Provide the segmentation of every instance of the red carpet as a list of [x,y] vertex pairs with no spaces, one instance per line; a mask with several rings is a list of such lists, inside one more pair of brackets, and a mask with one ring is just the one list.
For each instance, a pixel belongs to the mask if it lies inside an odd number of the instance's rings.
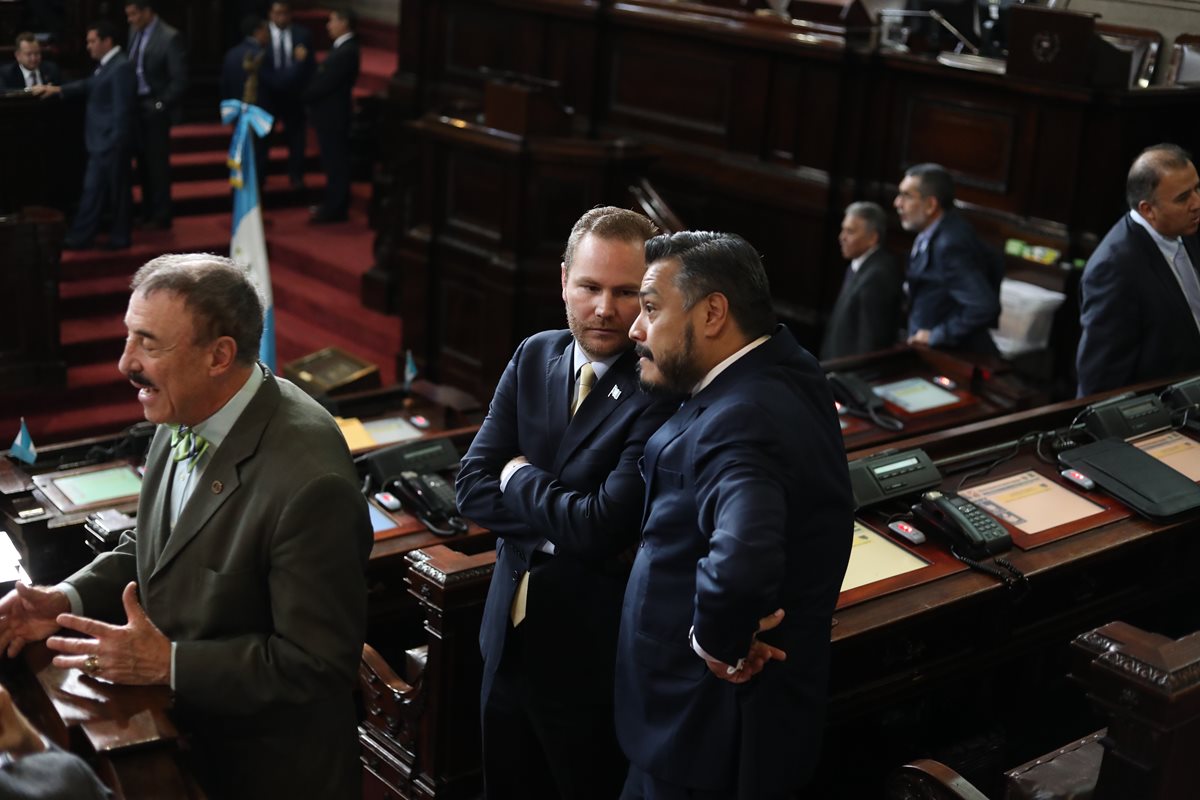
[[[231,204],[225,161],[230,130],[214,122],[176,126],[172,132],[172,196],[176,214],[172,231],[135,231],[133,247],[124,251],[67,252],[63,254],[60,286],[61,340],[68,369],[66,388],[53,391],[19,391],[0,397],[0,437],[14,436],[24,415],[35,445],[117,431],[142,418],[135,390],[116,370],[125,334],[123,318],[131,275],[146,260],[171,251],[229,253]],[[276,315],[278,365],[333,344],[378,365],[385,385],[395,382],[398,357],[402,352],[401,319],[364,308],[359,300],[362,275],[372,266],[374,234],[367,225],[370,185],[355,183],[349,222],[309,226],[307,206],[318,201],[325,177],[318,172],[316,148],[311,143],[304,190],[292,190],[284,177],[285,149],[272,148],[263,206]],[[363,75],[356,89],[371,92],[384,85],[395,65],[395,54],[365,49]]]

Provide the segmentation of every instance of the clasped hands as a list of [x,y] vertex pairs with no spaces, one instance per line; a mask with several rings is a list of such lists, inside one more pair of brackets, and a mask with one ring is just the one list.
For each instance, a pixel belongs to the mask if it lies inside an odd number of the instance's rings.
[[[770,660],[784,661],[787,654],[782,650],[759,640],[755,637],[752,641],[749,651],[742,661],[740,667],[732,671],[732,666],[713,658],[704,657],[710,672],[718,678],[736,684],[745,683],[761,671]],[[782,608],[759,620],[757,633],[768,631],[778,626],[784,617],[784,611]]]
[[[76,668],[114,683],[140,685],[168,684],[170,680],[171,642],[149,619],[137,600],[137,583],[129,582],[123,591],[122,600],[127,619],[125,625],[113,625],[69,613],[69,602],[65,594],[56,589],[20,584],[0,601],[0,650],[14,658],[27,643],[46,639],[47,647],[61,653],[52,660],[55,666],[63,669]],[[90,638],[51,636],[61,628],[77,631]]]

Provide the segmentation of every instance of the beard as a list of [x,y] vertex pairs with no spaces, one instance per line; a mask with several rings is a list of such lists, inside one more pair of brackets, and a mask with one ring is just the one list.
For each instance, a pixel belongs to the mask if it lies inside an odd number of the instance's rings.
[[602,360],[623,352],[628,349],[632,343],[626,335],[597,342],[595,335],[589,335],[588,327],[573,313],[570,304],[566,304],[565,309],[568,326],[575,340],[591,360]]
[[694,325],[689,321],[684,330],[679,347],[669,352],[660,350],[657,355],[643,345],[636,345],[635,352],[652,363],[657,373],[656,377],[645,377],[639,361],[639,382],[642,388],[649,392],[659,392],[675,394],[690,394],[700,380],[704,377],[705,370],[694,362]]

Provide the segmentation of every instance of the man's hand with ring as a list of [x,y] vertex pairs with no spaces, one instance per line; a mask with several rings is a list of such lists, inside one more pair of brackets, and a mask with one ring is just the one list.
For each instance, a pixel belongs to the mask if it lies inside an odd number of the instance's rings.
[[47,646],[63,654],[55,657],[52,662],[59,668],[76,668],[118,684],[145,685],[168,684],[170,680],[171,643],[148,618],[137,599],[137,584],[132,582],[125,587],[122,597],[128,622],[124,625],[117,626],[70,614],[61,614],[57,621],[61,626],[94,638],[52,637],[47,640]]

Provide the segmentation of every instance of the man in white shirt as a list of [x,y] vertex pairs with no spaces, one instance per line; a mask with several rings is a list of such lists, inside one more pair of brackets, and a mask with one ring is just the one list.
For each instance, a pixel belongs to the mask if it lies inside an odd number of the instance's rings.
[[1077,354],[1078,395],[1083,396],[1144,381],[1200,371],[1200,245],[1195,237],[1200,221],[1200,179],[1189,154],[1175,144],[1161,144],[1146,149],[1135,159],[1127,177],[1126,194],[1129,211],[1116,222],[1088,260],[1081,282],[1081,338]]
[[264,107],[275,116],[277,131],[281,131],[288,149],[287,171],[292,188],[302,188],[303,182],[307,136],[306,118],[303,96],[315,68],[309,31],[305,27],[294,22],[290,2],[275,2],[270,5],[269,18],[270,42],[261,70]]

